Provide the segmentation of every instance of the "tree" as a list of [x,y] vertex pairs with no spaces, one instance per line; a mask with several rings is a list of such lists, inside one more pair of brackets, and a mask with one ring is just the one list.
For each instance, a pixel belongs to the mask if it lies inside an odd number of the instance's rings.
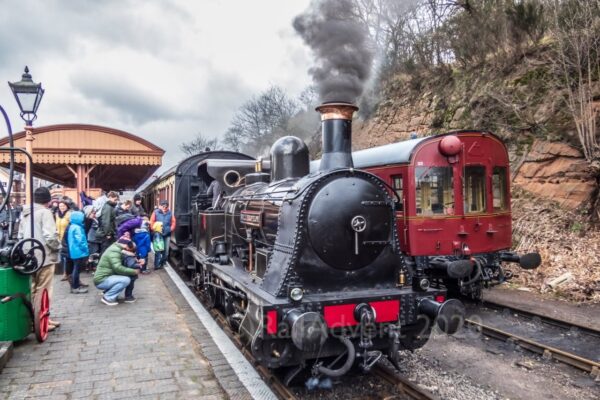
[[240,152],[244,146],[244,145],[241,133],[236,129],[234,127],[230,127],[226,132],[222,141],[224,148],[231,151]]
[[215,150],[219,146],[219,142],[217,138],[210,139],[205,137],[200,133],[198,133],[195,138],[189,141],[181,143],[179,147],[181,151],[190,156],[204,152],[208,148],[211,150]]
[[600,8],[600,0],[570,0],[564,1],[554,0],[552,33],[556,41],[555,48],[555,66],[561,78],[560,84],[566,86],[566,103],[569,111],[574,120],[578,136],[585,158],[595,167],[596,173],[600,175],[600,149],[597,138],[597,110],[594,106],[594,86],[600,74]]
[[227,132],[227,144],[241,147],[254,154],[262,154],[276,139],[289,133],[287,129],[289,120],[300,110],[297,102],[289,98],[282,88],[273,86],[243,104],[233,118],[230,127]]

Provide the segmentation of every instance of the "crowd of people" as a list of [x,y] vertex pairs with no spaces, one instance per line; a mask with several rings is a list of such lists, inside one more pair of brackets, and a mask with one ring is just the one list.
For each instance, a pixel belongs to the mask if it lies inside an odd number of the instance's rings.
[[[53,199],[48,188],[42,187],[34,191],[34,233],[30,232],[31,211],[29,207],[24,207],[19,225],[18,239],[34,237],[44,245],[46,256],[43,266],[32,276],[32,297],[45,288],[51,298],[53,277],[57,266],[63,270],[62,281],[69,281],[71,294],[87,294],[89,285],[80,279],[82,270],[93,271],[93,285],[102,292],[101,302],[109,306],[119,305],[118,296],[124,291],[123,302],[132,303],[136,301],[133,291],[136,279],[142,274],[149,274],[148,260],[150,252],[154,252],[154,271],[163,268],[168,258],[170,237],[176,226],[176,220],[166,200],[161,201],[149,215],[142,205],[142,198],[138,193],[130,200],[120,201],[118,192],[110,191],[80,209],[70,198]],[[53,330],[61,325],[58,321],[50,320],[49,329]]]

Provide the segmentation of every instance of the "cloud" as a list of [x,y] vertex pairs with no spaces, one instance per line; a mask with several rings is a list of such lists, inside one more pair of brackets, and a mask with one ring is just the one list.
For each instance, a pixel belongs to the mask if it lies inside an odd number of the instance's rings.
[[[259,2],[224,2],[212,0],[147,0],[143,1],[127,0],[5,0],[0,18],[0,82],[19,80],[24,65],[29,65],[34,81],[43,83],[46,92],[38,113],[37,126],[64,123],[88,123],[116,128],[141,136],[166,150],[164,161],[165,169],[183,157],[178,145],[201,132],[208,137],[217,137],[225,132],[235,111],[253,95],[274,84],[283,87],[294,97],[311,81],[306,72],[310,64],[309,53],[291,27],[291,19],[306,7],[308,0],[263,0]],[[16,127],[21,126],[15,102],[7,86],[0,85],[0,104],[6,108]]]
[[162,119],[177,118],[177,114],[172,108],[172,104],[163,102],[145,89],[129,82],[120,80],[116,77],[106,76],[91,76],[83,74],[72,77],[72,85],[77,88],[84,97],[91,100],[99,102],[102,106],[110,108],[129,119],[134,123],[139,124]]

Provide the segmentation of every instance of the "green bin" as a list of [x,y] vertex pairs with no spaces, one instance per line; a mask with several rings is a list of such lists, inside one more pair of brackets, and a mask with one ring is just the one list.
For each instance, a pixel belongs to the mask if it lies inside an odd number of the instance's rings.
[[[27,302],[31,302],[31,285],[30,276],[17,273],[12,267],[0,265],[0,341],[17,341],[25,339],[32,331],[32,316],[23,298],[18,297],[19,294],[25,296]],[[11,300],[4,302],[1,300],[7,296],[14,296]]]

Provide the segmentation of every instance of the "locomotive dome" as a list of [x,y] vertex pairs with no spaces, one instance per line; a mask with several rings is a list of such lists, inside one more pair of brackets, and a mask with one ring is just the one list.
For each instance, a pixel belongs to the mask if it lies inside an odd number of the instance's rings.
[[298,178],[309,174],[309,151],[307,145],[300,138],[292,136],[286,136],[277,140],[272,146],[270,151],[271,163],[271,181],[277,181],[288,178]]

